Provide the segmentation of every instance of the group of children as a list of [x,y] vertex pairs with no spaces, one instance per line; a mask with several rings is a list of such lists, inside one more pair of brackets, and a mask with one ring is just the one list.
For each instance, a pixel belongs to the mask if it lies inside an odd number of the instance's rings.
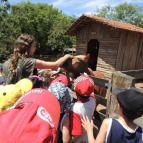
[[[92,119],[94,111],[96,107],[96,101],[93,93],[94,89],[94,83],[92,79],[88,75],[84,74],[78,77],[74,82],[74,90],[76,93],[77,98],[77,102],[73,103],[72,98],[72,91],[67,87],[68,83],[68,80],[66,76],[60,76],[57,73],[54,80],[53,77],[49,86],[49,91],[53,93],[57,98],[60,103],[61,111],[59,125],[58,129],[57,142],[60,143],[71,143],[69,142],[80,143],[84,142],[87,143],[95,143],[93,142],[100,143],[117,143],[115,142],[122,143],[120,142],[129,143],[143,143],[143,129],[140,127],[134,124],[133,120],[143,115],[143,93],[133,87],[122,90],[120,89],[113,89],[113,93],[117,96],[118,103],[118,107],[120,115],[118,119],[105,119],[102,124],[99,132],[95,141],[93,134],[93,123]],[[64,89],[67,89],[66,95]],[[66,98],[64,100],[60,98]]]
[[[95,98],[93,93],[94,89],[94,83],[93,81],[88,75],[84,74],[80,76],[75,80],[74,85],[74,89],[76,93],[77,97],[77,102],[73,103],[73,95],[72,91],[68,86],[68,78],[64,75],[60,75],[60,71],[53,71],[49,69],[47,70],[42,70],[38,72],[40,74],[37,76],[32,76],[28,77],[32,80],[34,87],[35,88],[44,88],[46,89],[54,95],[58,100],[60,104],[60,117],[58,129],[57,134],[57,143],[66,143],[73,142],[77,143],[84,142],[88,142],[88,140],[87,135],[85,130],[83,130],[81,123],[81,119],[83,116],[87,116],[91,121],[96,105]],[[41,82],[43,84],[37,84]]]
[[[10,142],[27,142],[31,143],[37,141],[37,143],[43,142],[52,143],[95,143],[122,143],[141,143],[143,140],[142,133],[142,128],[137,126],[133,122],[133,120],[143,115],[143,93],[134,88],[130,88],[122,90],[116,89],[112,92],[117,95],[118,104],[120,115],[118,119],[105,119],[102,124],[96,139],[94,139],[93,132],[93,123],[92,119],[94,111],[96,107],[96,101],[94,95],[94,82],[87,74],[83,74],[75,79],[74,84],[74,90],[77,97],[77,101],[73,103],[73,97],[71,89],[68,86],[71,80],[64,75],[60,75],[60,70],[51,70],[53,69],[57,69],[69,58],[74,58],[70,55],[66,55],[55,62],[48,62],[37,59],[31,57],[34,53],[36,49],[36,42],[34,38],[27,34],[23,34],[17,38],[12,57],[3,64],[3,78],[4,85],[0,91],[0,107],[2,112],[0,114],[0,119],[2,123],[0,130],[0,139],[3,143]],[[13,100],[12,104],[7,104],[8,99]],[[12,124],[7,129],[7,122]],[[14,133],[18,131],[19,136]],[[7,108],[3,108],[6,103]],[[35,74],[32,73],[37,69]],[[4,137],[9,135],[9,138]],[[5,102],[1,103],[3,99]],[[33,132],[33,138],[31,135]],[[9,116],[14,118],[9,118]]]
[[[88,140],[87,135],[85,130],[83,130],[81,123],[81,118],[84,116],[88,116],[91,120],[96,106],[95,100],[93,94],[92,94],[94,90],[94,84],[92,80],[89,76],[84,74],[77,78],[74,83],[74,87],[75,91],[77,94],[77,99],[78,101],[74,103],[73,100],[73,94],[71,90],[68,86],[68,78],[64,75],[60,75],[59,72],[53,71],[49,69],[47,70],[43,70],[38,74],[40,75],[32,75],[27,78],[22,79],[26,79],[30,80],[32,83],[32,89],[44,89],[48,91],[54,95],[59,103],[60,107],[60,117],[58,123],[58,127],[56,133],[56,141],[57,143],[61,143],[78,142],[76,143],[83,142],[88,142]],[[30,85],[23,82],[23,85],[22,87]],[[22,81],[20,80],[19,82],[14,85],[17,85]],[[8,87],[8,84],[3,87]],[[50,107],[53,108],[54,104]],[[47,92],[47,96],[49,96],[48,94]]]

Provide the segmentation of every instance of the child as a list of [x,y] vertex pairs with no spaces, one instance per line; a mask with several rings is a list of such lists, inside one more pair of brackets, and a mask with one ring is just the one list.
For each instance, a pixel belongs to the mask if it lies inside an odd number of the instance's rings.
[[3,69],[5,84],[13,84],[20,80],[20,79],[30,77],[28,76],[33,75],[34,68],[41,69],[55,69],[61,66],[68,58],[72,58],[72,56],[70,55],[66,55],[58,60],[54,62],[48,62],[37,59],[31,58],[30,55],[31,57],[34,53],[36,49],[36,43],[35,39],[31,36],[27,34],[21,34],[23,35],[19,36],[17,40],[14,48],[14,52],[11,58],[12,59],[7,60],[3,65]]
[[60,82],[67,86],[68,86],[69,81],[68,80],[67,76],[63,75],[60,75],[60,71],[58,71],[54,70],[54,71],[50,69],[46,70],[43,70],[43,71],[39,73],[39,75],[43,80],[43,85],[45,89],[48,89],[51,84],[55,82]]
[[32,89],[37,88],[45,88],[43,86],[43,82],[42,78],[36,75],[32,75],[27,78],[30,79],[32,81],[33,85]]
[[60,130],[60,124],[63,117],[66,111],[70,107],[73,100],[73,97],[71,89],[66,86],[67,84],[67,80],[65,75],[63,79],[62,77],[60,81],[59,80],[58,82],[59,78],[55,79],[51,85],[50,85],[48,90],[54,95],[55,95],[58,100],[60,104],[61,111],[59,125],[58,130],[58,134],[57,132],[58,136],[57,143],[62,143],[62,134]]
[[[94,83],[92,79],[87,75],[81,75],[75,80],[74,85],[74,89],[76,93],[78,101],[73,104],[70,109],[69,113],[69,120],[68,118],[68,116],[65,116],[63,118],[61,125],[61,129],[63,134],[63,141],[64,143],[67,142],[81,143],[88,142],[87,134],[85,130],[82,127],[81,122],[81,118],[84,116],[88,116],[89,119],[93,119],[92,118],[95,108],[95,100],[94,98],[90,96],[94,89]],[[71,128],[68,130],[69,126]],[[70,121],[68,123],[68,120]],[[68,136],[71,135],[71,137]],[[65,120],[64,118],[65,117]]]
[[43,69],[45,70],[40,70],[38,73],[38,75],[42,78],[43,82],[43,87],[48,90],[49,87],[51,82],[52,81],[54,77],[53,78],[53,73],[51,69]]
[[138,126],[134,124],[133,120],[143,115],[143,93],[142,93],[135,88],[131,87],[123,90],[119,89],[114,89],[113,92],[117,97],[118,102],[119,114],[120,114],[118,119],[105,119],[102,124],[98,135],[97,136],[96,140],[94,140],[93,133],[93,121],[90,122],[89,118],[88,120],[88,117],[82,119],[82,124],[85,129],[86,130],[88,135],[88,139],[89,143],[95,143],[93,142],[100,143],[124,143],[142,143],[143,139],[142,135],[143,133],[141,127]]
[[61,82],[55,82],[50,85],[48,90],[52,93],[54,94],[52,95],[55,95],[58,100],[59,100],[61,108],[61,113],[64,113],[70,106],[72,102],[73,98],[71,89],[69,88]]

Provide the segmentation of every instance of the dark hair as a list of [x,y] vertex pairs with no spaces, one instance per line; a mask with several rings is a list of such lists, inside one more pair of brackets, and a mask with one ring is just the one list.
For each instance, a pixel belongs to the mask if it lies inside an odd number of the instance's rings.
[[77,97],[81,98],[79,99],[82,100],[86,100],[91,96],[85,96],[81,95],[76,92]]
[[37,88],[41,88],[43,86],[43,82],[41,78],[41,77],[34,75],[30,76],[27,78],[30,79],[32,81],[33,85],[32,89]]
[[10,67],[13,71],[15,69],[19,60],[19,59],[23,59],[29,56],[29,51],[32,44],[35,40],[33,37],[27,34],[22,34],[21,37],[20,35],[16,41],[14,49],[14,52],[11,58],[11,63]]
[[45,70],[47,71],[43,71],[40,75],[43,79],[44,77],[43,83],[44,85],[49,86],[52,80],[51,77],[53,73],[52,74],[52,70]]
[[118,102],[120,105],[122,109],[122,114],[129,120],[133,120],[142,116],[143,114],[143,109],[141,110],[136,111],[132,112],[129,112],[123,108],[120,102],[118,100]]

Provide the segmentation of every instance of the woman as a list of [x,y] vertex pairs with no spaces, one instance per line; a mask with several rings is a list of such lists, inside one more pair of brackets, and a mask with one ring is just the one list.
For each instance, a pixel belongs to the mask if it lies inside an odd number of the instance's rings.
[[33,58],[29,57],[33,55],[36,49],[36,43],[35,38],[27,34],[22,34],[21,37],[20,35],[16,41],[14,49],[14,53],[13,53],[12,57],[3,64],[3,72],[5,83],[6,84],[13,84],[20,80],[20,79],[28,77],[33,74],[34,68],[41,69],[55,69],[61,66],[68,58],[72,58],[72,56],[70,55],[66,55],[58,60],[54,62],[48,62]]

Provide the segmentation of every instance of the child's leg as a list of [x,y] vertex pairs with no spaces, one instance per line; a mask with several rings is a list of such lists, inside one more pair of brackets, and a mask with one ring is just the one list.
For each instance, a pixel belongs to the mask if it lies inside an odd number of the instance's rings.
[[69,124],[69,116],[67,113],[64,119],[63,120],[62,127],[61,131],[62,129],[62,135],[63,143],[69,143],[70,141],[70,137]]

